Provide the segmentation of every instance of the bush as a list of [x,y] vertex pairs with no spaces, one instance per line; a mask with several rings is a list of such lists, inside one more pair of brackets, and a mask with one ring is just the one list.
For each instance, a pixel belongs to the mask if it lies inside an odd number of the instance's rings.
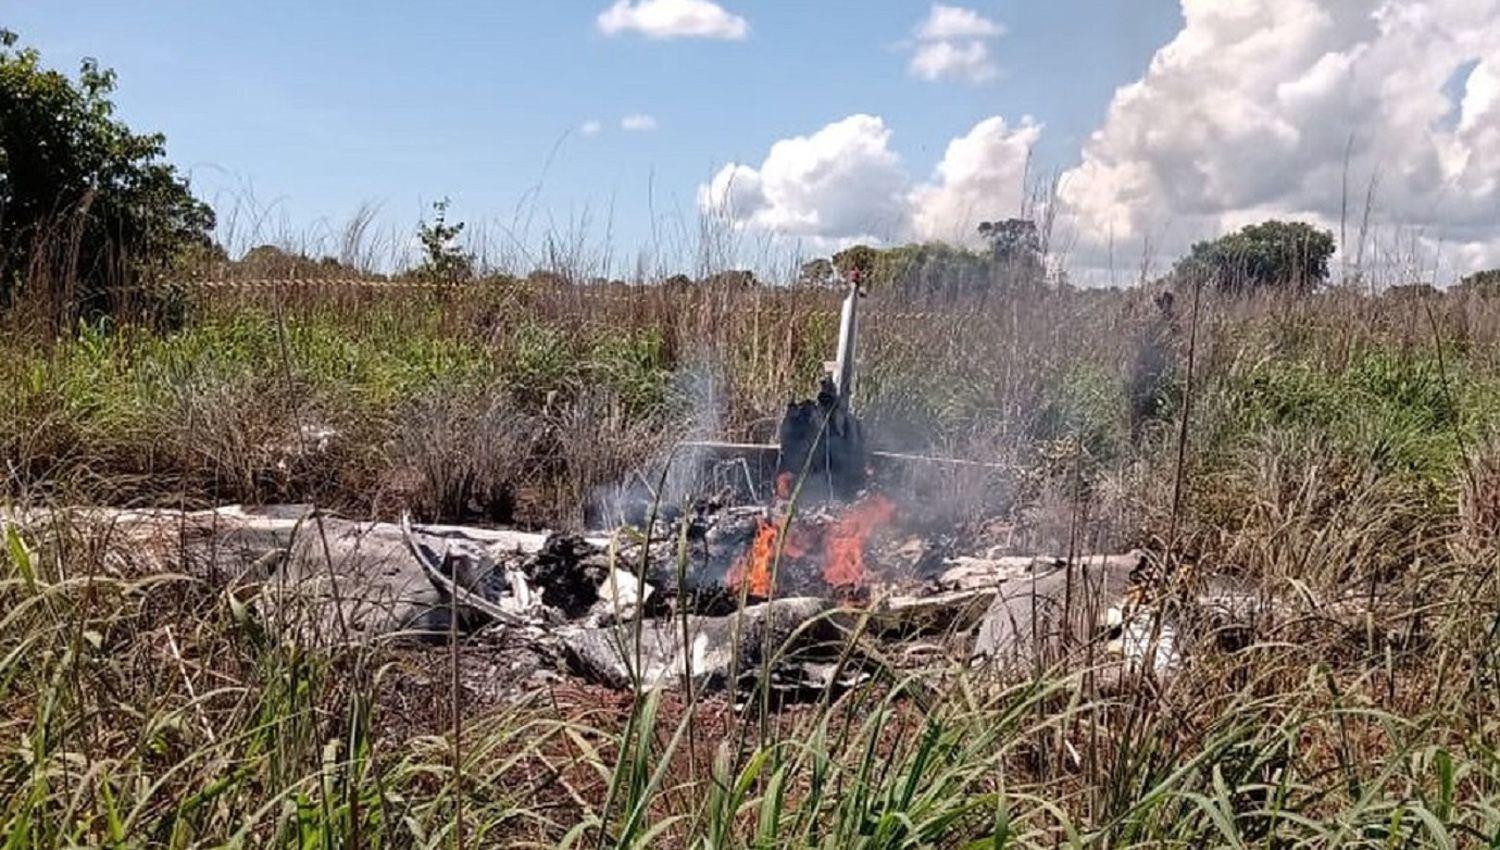
[[418,238],[423,247],[424,259],[414,274],[420,279],[434,283],[453,284],[473,277],[474,257],[459,246],[459,239],[465,226],[463,222],[448,224],[447,213],[450,202],[445,199],[433,204],[434,220],[430,223],[424,221],[419,224]]
[[165,295],[164,276],[214,251],[208,234],[215,222],[210,208],[193,197],[186,182],[164,158],[164,136],[136,133],[116,118],[110,96],[116,76],[90,59],[83,60],[76,83],[60,72],[43,68],[36,49],[15,49],[16,35],[6,32],[0,35],[0,306],[12,303],[22,285],[50,286],[52,316],[60,324],[70,324],[74,319],[118,311],[132,291],[145,290],[158,308]]

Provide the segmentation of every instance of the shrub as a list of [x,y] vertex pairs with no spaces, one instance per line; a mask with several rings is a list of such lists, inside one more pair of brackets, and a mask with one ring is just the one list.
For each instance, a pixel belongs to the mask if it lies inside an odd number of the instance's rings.
[[415,271],[416,276],[429,282],[449,284],[473,278],[474,257],[459,246],[458,240],[465,226],[463,222],[448,224],[447,211],[450,203],[448,199],[433,203],[433,222],[421,222],[418,229],[418,238],[423,248],[424,256],[422,263]]
[[1010,218],[1002,221],[982,222],[977,231],[987,243],[997,272],[1010,284],[1034,284],[1042,282],[1045,276],[1042,240],[1035,221],[1027,219]]

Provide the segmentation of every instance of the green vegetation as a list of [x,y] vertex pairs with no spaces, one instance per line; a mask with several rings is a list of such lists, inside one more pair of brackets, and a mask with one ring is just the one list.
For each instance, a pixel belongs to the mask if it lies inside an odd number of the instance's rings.
[[989,248],[984,253],[940,242],[900,245],[884,249],[860,244],[840,251],[829,258],[817,258],[802,264],[797,281],[806,286],[830,286],[838,279],[858,278],[867,289],[901,292],[911,296],[953,299],[1015,292],[1064,281],[1048,279],[1042,237],[1035,222],[1026,218],[980,223],[978,233]]
[[423,260],[414,273],[418,278],[439,283],[452,284],[473,277],[474,257],[459,247],[458,242],[465,226],[462,222],[450,224],[447,220],[448,199],[433,203],[433,222],[422,222],[419,226],[417,235],[423,249]]
[[1189,255],[1180,261],[1174,271],[1180,277],[1208,279],[1225,291],[1242,292],[1273,286],[1307,290],[1313,289],[1327,280],[1330,260],[1336,249],[1332,234],[1304,223],[1273,220],[1246,227],[1235,233],[1194,245]]
[[0,308],[19,298],[23,288],[47,290],[25,293],[30,298],[51,300],[50,313],[66,325],[73,319],[124,311],[132,294],[147,293],[146,308],[159,309],[170,294],[159,289],[165,273],[206,259],[213,251],[208,235],[215,221],[211,210],[191,195],[184,179],[163,159],[165,139],[159,134],[137,134],[116,118],[109,95],[115,84],[114,74],[85,59],[76,81],[44,67],[35,49],[16,49],[16,35],[0,32],[0,232]]
[[[1172,515],[1179,400],[1139,435],[1128,426],[1126,363],[1154,311],[1141,294],[1039,292],[999,312],[968,303],[944,317],[908,319],[902,299],[870,295],[863,404],[875,433],[918,435],[932,446],[1013,464],[1004,486],[972,496],[976,515],[1007,519],[1020,552],[1085,539],[1091,548],[1138,543],[1174,553],[1275,596],[1335,601],[1378,584],[1386,604],[1354,631],[1310,615],[1254,645],[1197,646],[1194,664],[1168,685],[1108,685],[1093,673],[1040,665],[1009,676],[956,664],[939,676],[881,679],[767,719],[732,711],[721,697],[608,693],[572,683],[526,699],[464,694],[461,770],[454,772],[446,653],[274,640],[232,594],[173,572],[171,552],[113,560],[121,544],[37,520],[10,526],[0,579],[0,728],[0,816],[13,846],[452,846],[462,821],[466,846],[756,847],[1489,846],[1500,838],[1500,708],[1489,632],[1500,604],[1495,555],[1500,468],[1500,304],[1471,294],[1422,304],[1349,295],[1210,298],[1201,306],[1182,510]],[[726,437],[744,433],[800,389],[831,338],[836,295],[811,291],[758,292],[727,283],[710,290],[494,288],[365,295],[354,310],[335,293],[260,304],[244,297],[204,297],[177,331],[90,324],[51,345],[9,345],[3,393],[22,400],[0,429],[15,504],[305,498],[387,516],[407,505],[441,516],[485,493],[498,505],[517,495],[525,520],[569,523],[579,498],[669,440],[686,410],[676,388],[691,375],[720,375]],[[284,446],[297,424],[316,421],[340,430],[329,451],[302,457]],[[489,647],[460,648],[464,681],[505,681]],[[1169,343],[1180,395],[1186,333]]]

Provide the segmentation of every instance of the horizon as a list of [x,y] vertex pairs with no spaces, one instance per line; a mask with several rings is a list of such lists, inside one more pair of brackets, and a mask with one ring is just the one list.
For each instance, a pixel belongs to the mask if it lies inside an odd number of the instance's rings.
[[1390,282],[1445,282],[1500,263],[1500,182],[1488,176],[1500,161],[1500,0],[1366,3],[1263,0],[1228,8],[1203,0],[1139,4],[911,3],[826,3],[811,11],[728,0],[594,0],[518,8],[449,1],[417,10],[382,1],[352,19],[328,10],[299,14],[300,28],[285,31],[275,7],[192,10],[181,0],[128,10],[94,0],[62,4],[22,2],[7,24],[52,67],[72,73],[85,55],[118,72],[118,112],[135,130],[164,132],[169,156],[220,214],[219,240],[236,252],[264,242],[318,250],[363,215],[393,260],[409,249],[416,224],[444,197],[472,243],[495,264],[529,268],[558,246],[603,276],[657,276],[703,265],[770,270],[858,243],[974,242],[977,222],[1022,215],[1028,199],[1054,175],[1057,261],[1083,284],[1131,282],[1143,266],[1159,271],[1193,242],[1269,217],[1304,220],[1331,231],[1364,271]]

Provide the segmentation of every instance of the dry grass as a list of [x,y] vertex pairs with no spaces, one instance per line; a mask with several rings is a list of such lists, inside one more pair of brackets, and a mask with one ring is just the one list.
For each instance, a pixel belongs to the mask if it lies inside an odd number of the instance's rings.
[[[762,723],[708,699],[690,705],[665,694],[605,695],[571,686],[521,701],[486,701],[490,652],[471,644],[460,659],[468,699],[461,780],[451,770],[446,659],[365,647],[297,647],[272,638],[229,596],[202,581],[133,564],[129,547],[86,530],[10,525],[0,592],[0,816],[12,846],[449,846],[460,798],[467,846],[915,847],[1496,846],[1500,841],[1500,680],[1495,669],[1500,580],[1494,537],[1496,412],[1500,412],[1500,303],[1468,295],[1429,302],[1350,295],[1204,302],[1180,507],[1173,502],[1187,316],[1179,316],[1157,420],[1131,434],[1130,373],[1157,313],[1146,293],[1052,292],[961,305],[870,297],[862,401],[876,435],[895,447],[960,453],[1008,464],[1011,474],[924,483],[961,523],[1024,550],[1070,543],[1083,550],[1143,543],[1168,560],[1239,577],[1263,595],[1305,601],[1304,615],[1235,643],[1204,633],[1180,677],[1109,688],[1091,671],[1048,669],[1016,679],[959,667],[906,682],[881,682]],[[715,424],[724,437],[762,437],[787,397],[805,392],[834,335],[831,294],[756,288],[579,287],[535,282],[443,292],[310,292],[206,296],[180,331],[90,327],[51,343],[7,334],[0,441],[13,505],[311,500],[358,514],[388,515],[409,504],[436,518],[513,511],[521,523],[579,524],[587,499],[702,424],[700,376],[712,376]],[[1358,628],[1330,616],[1328,605],[1352,592],[1381,600]],[[337,431],[321,449],[309,425]]]

